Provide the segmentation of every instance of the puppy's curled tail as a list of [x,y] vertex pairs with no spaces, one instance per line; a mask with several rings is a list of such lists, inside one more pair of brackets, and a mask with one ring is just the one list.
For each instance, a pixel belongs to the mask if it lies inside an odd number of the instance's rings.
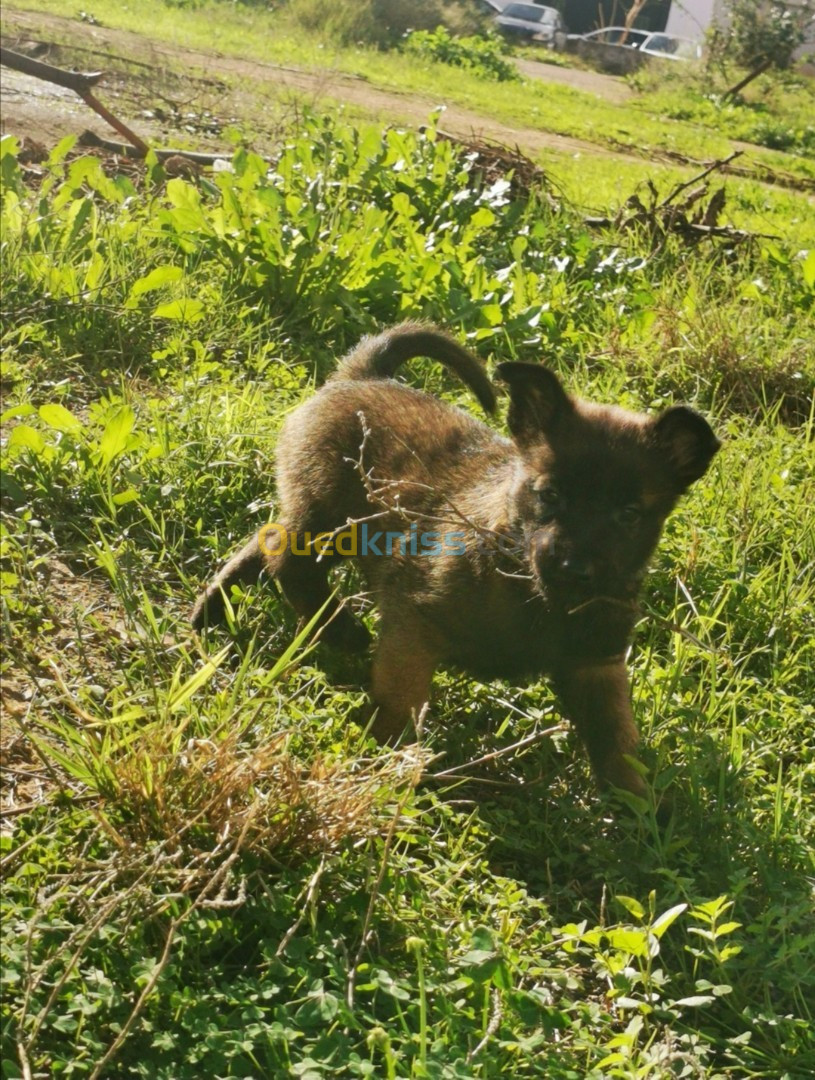
[[472,391],[486,412],[493,413],[496,406],[496,392],[480,360],[451,337],[432,325],[416,322],[405,322],[374,336],[366,336],[341,362],[332,380],[366,380],[392,377],[400,366],[411,359],[422,356],[437,361],[454,372]]

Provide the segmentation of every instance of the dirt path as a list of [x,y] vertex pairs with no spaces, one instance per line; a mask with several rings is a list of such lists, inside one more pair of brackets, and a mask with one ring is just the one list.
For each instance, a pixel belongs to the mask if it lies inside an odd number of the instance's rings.
[[[137,65],[128,73],[109,74],[99,86],[99,97],[148,139],[168,140],[179,129],[203,148],[229,148],[207,124],[200,124],[200,116],[215,113],[238,125],[250,120],[262,135],[273,136],[273,131],[263,129],[263,113],[299,102],[316,106],[325,99],[414,126],[425,123],[440,100],[372,87],[365,79],[331,70],[313,72],[157,42],[137,33],[80,23],[74,18],[3,9],[4,42],[28,52],[33,43],[46,45],[41,58],[59,64],[57,43],[87,52],[87,69],[105,68],[105,58]],[[79,133],[87,128],[106,138],[112,131],[70,92],[2,67],[0,81],[3,105],[2,130],[49,144],[70,133]],[[444,112],[443,127],[454,134],[475,135],[515,145],[531,156],[548,149],[571,153],[588,153],[628,160],[639,160],[583,140],[496,122],[451,103]],[[618,100],[629,93],[624,83],[611,77],[525,60],[518,63],[526,75],[569,84]],[[180,116],[174,100],[168,116],[151,107],[169,82],[195,100],[189,116]],[[186,68],[187,76],[179,76],[179,68]]]
[[613,103],[623,103],[631,97],[633,92],[629,86],[623,79],[598,72],[557,66],[539,61],[524,59],[516,59],[516,65],[524,77],[571,86],[576,89],[597,95]]

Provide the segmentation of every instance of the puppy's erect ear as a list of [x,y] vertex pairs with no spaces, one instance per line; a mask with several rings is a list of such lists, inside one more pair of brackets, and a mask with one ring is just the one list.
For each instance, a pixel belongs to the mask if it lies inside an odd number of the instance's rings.
[[705,419],[698,413],[686,406],[675,406],[668,409],[655,420],[653,430],[656,442],[667,454],[683,490],[704,475],[713,457],[721,446],[720,442]]
[[540,441],[542,436],[548,434],[573,409],[572,402],[553,373],[541,365],[517,362],[508,362],[497,365],[496,376],[509,385],[510,405],[507,424],[518,445],[525,446]]

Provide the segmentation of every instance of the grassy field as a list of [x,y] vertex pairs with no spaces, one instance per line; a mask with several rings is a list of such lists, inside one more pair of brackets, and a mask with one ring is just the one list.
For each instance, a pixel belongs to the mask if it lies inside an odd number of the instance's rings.
[[[327,108],[289,132],[274,165],[239,149],[231,170],[192,180],[167,177],[156,163],[129,177],[64,142],[32,173],[11,136],[0,147],[4,276],[2,580],[4,736],[2,1061],[4,1076],[251,1077],[807,1077],[815,1073],[815,934],[812,921],[815,836],[815,213],[807,193],[730,176],[725,181],[732,223],[774,237],[687,241],[675,231],[586,225],[586,210],[615,211],[646,175],[656,176],[662,197],[690,174],[600,156],[563,169],[556,192],[482,179],[476,160],[437,136],[334,116]],[[600,794],[548,686],[480,685],[454,672],[438,676],[433,709],[419,745],[379,749],[363,729],[365,663],[314,646],[272,587],[235,592],[232,624],[199,641],[185,621],[194,596],[220,558],[277,511],[271,470],[278,426],[365,331],[417,315],[445,324],[487,360],[546,360],[578,394],[650,410],[684,400],[707,414],[725,444],[712,471],[675,512],[648,576],[631,661],[635,706],[655,799],[672,790],[672,819],[658,827],[650,802],[622,815]],[[255,48],[270,15],[240,7],[225,21],[219,47]],[[466,392],[434,366],[416,362],[406,378],[475,412]],[[511,112],[511,99],[458,71],[461,100]],[[677,100],[714,141],[728,142],[689,88]],[[179,8],[146,3],[156,35],[180,33]],[[778,170],[800,177],[811,164],[805,153],[763,149]],[[648,136],[640,96],[619,109],[619,121]],[[790,88],[774,91],[773,122],[795,124]],[[184,8],[184,33],[203,32],[205,6]],[[136,18],[124,7],[98,4],[100,18]],[[357,50],[372,72],[387,58]]]

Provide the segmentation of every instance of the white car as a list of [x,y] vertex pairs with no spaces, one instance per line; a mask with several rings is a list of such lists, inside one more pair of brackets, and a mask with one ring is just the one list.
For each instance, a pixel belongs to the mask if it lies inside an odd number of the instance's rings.
[[698,42],[662,33],[614,26],[600,29],[581,35],[568,35],[567,49],[575,51],[587,58],[601,50],[613,53],[614,49],[635,50],[639,53],[674,60],[688,60],[701,59],[702,47]]
[[566,27],[559,11],[551,7],[530,3],[509,3],[494,20],[495,27],[504,35],[511,38],[542,43],[554,48],[564,48],[567,37]]
[[674,60],[697,60],[702,58],[702,45],[695,41],[658,32],[654,32],[648,35],[644,43],[640,46],[639,52]]

